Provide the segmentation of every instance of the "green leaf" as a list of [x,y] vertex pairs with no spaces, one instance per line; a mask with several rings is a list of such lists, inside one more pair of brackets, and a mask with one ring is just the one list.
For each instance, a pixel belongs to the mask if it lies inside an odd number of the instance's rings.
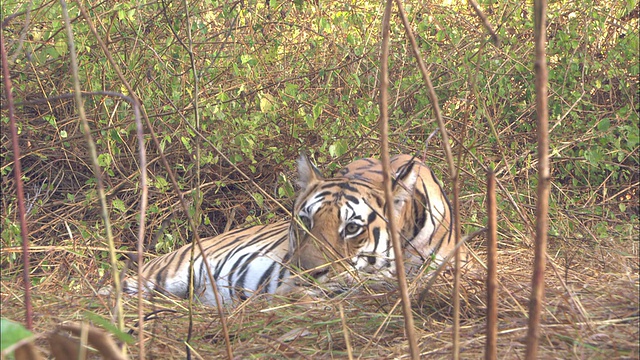
[[120,330],[113,324],[99,315],[91,312],[86,311],[83,316],[95,324],[98,325],[113,335],[119,340],[128,344],[132,344],[135,343],[135,339],[127,333]]
[[44,121],[45,120],[51,125],[55,128],[57,128],[57,123],[55,117],[51,115],[47,115],[43,116]]
[[335,157],[336,157],[336,144],[333,144],[329,146],[329,152],[330,156]]
[[314,129],[315,125],[315,118],[310,114],[306,114],[305,117],[305,122],[307,126],[310,129]]
[[338,157],[342,155],[347,152],[348,148],[348,144],[346,140],[342,139],[337,141],[333,144],[329,146],[329,154],[333,157]]
[[258,63],[257,62],[251,55],[247,54],[243,54],[240,58],[241,58],[241,63],[244,64],[248,64],[249,66],[253,66]]
[[316,103],[318,104],[314,105],[313,110],[312,109],[314,120],[318,119],[321,114],[323,110],[323,104],[321,103]]
[[109,167],[112,161],[111,155],[108,153],[104,153],[99,155],[98,156],[98,162],[99,166],[105,168]]
[[605,131],[609,129],[610,127],[610,120],[609,118],[605,118],[600,121],[597,126],[599,131]]
[[155,180],[154,183],[155,187],[159,189],[161,192],[165,192],[168,188],[169,186],[168,182],[165,178],[161,176],[157,176],[154,180]]
[[273,105],[274,103],[274,97],[269,94],[265,93],[260,96],[260,109],[262,113],[267,113],[272,111],[274,107]]
[[601,161],[603,157],[603,156],[599,149],[595,148],[597,149],[590,149],[584,152],[584,156],[587,161],[592,165],[597,167]]
[[66,54],[68,45],[66,41],[66,38],[61,38],[57,40],[56,39],[55,47],[55,51],[59,57]]
[[264,197],[259,193],[252,193],[253,197],[255,200],[258,207],[262,207],[264,203]]
[[298,93],[299,85],[295,84],[287,83],[285,85],[285,93],[295,98]]
[[28,330],[20,324],[4,318],[0,318],[0,351],[3,351],[7,348],[13,345],[22,340],[34,335]]
[[180,139],[183,145],[187,150],[188,152],[192,152],[192,148],[190,143],[190,139],[186,137],[182,136]]
[[117,198],[112,201],[112,205],[114,209],[118,210],[119,212],[124,213],[126,210],[126,206],[124,202],[120,199]]

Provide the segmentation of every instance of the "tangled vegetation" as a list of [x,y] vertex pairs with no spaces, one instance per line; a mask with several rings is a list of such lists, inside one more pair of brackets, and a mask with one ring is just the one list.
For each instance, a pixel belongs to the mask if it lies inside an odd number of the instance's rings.
[[[368,1],[247,1],[144,2],[108,1],[68,4],[83,91],[87,116],[96,142],[117,248],[125,253],[135,249],[139,219],[140,178],[136,128],[130,103],[103,92],[126,92],[117,72],[121,72],[135,91],[177,179],[203,237],[227,230],[285,218],[295,192],[295,160],[301,151],[308,152],[328,174],[360,156],[379,156],[378,103],[381,3]],[[640,141],[638,5],[636,1],[553,1],[548,10],[549,109],[552,177],[550,220],[549,267],[541,353],[563,358],[637,358],[639,336],[638,269]],[[480,2],[501,43],[493,44],[478,18],[465,3],[410,1],[404,5],[429,68],[461,172],[463,232],[471,232],[486,225],[484,171],[495,167],[499,184],[500,356],[508,359],[522,354],[530,280],[531,234],[535,208],[536,162],[532,10],[527,2]],[[63,96],[73,92],[68,45],[59,1],[3,2],[0,19],[14,15],[2,29],[7,50],[17,118],[31,252],[36,331],[45,332],[60,321],[96,319],[83,313],[87,309],[108,319],[113,315],[110,298],[98,295],[98,289],[110,282],[111,273],[94,176],[73,98]],[[258,299],[228,314],[233,347],[239,357],[345,357],[348,347],[363,358],[393,357],[406,353],[401,316],[394,292],[333,299],[315,307],[303,308],[286,303],[278,305]],[[400,21],[394,16],[391,29],[389,142],[396,153],[418,154],[449,187],[439,136],[429,137],[437,127],[428,97]],[[3,91],[1,125],[2,254],[2,317],[22,320],[21,249],[8,115]],[[155,146],[145,128],[150,193],[145,244],[150,254],[164,254],[190,241],[191,232]],[[414,304],[422,354],[430,358],[446,357],[450,348],[450,278],[441,278],[426,301]],[[462,328],[463,358],[480,357],[483,349],[484,287],[480,276],[464,278]],[[156,358],[183,357],[187,312],[179,303],[154,305],[178,311],[147,325],[152,341],[147,345]],[[224,341],[212,309],[197,308],[192,348],[205,359],[224,352]],[[483,261],[484,241],[478,238],[469,245]],[[129,327],[135,327],[133,299],[125,308]],[[81,14],[80,5],[89,15],[91,23]],[[114,58],[117,70],[106,58]]]

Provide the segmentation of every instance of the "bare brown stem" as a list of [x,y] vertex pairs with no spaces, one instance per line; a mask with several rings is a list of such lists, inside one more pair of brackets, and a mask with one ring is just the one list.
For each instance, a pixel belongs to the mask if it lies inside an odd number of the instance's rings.
[[[454,193],[454,202],[453,204],[455,224],[455,240],[457,244],[461,238],[458,191],[458,172],[456,167],[454,161],[448,135],[439,105],[438,100],[427,69],[423,59],[422,58],[410,24],[403,7],[401,0],[396,0],[399,16],[401,17],[407,37],[409,40],[420,71],[428,90],[428,93],[439,128],[442,135],[442,141],[453,185]],[[453,359],[459,359],[459,307],[460,257],[458,248],[456,248],[455,258],[453,299],[454,303],[453,346]]]
[[[170,179],[172,187],[178,196],[181,207],[185,214],[187,214],[187,220],[192,231],[194,239],[193,241],[198,247],[201,253],[205,253],[200,242],[197,225],[189,214],[189,207],[178,184],[174,173],[164,153],[150,121],[143,107],[141,107],[143,116],[148,129],[149,133],[161,159],[163,165]],[[126,79],[109,51],[106,45],[98,33],[90,17],[80,2],[78,2],[78,6],[83,16],[97,40],[107,59],[121,81],[136,103],[140,104],[139,98],[133,88]],[[224,317],[222,304],[217,290],[217,286],[211,270],[208,263],[205,261],[205,268],[210,282],[213,289],[217,304],[217,309],[223,334],[225,338],[226,349],[228,358],[232,360],[233,356],[225,315]]]
[[[148,201],[147,167],[143,126],[141,121],[139,105],[134,99],[134,111],[136,124],[139,149],[140,165],[140,182],[141,192],[140,215],[140,220],[137,244],[137,252],[138,260],[137,265],[138,289],[141,289],[143,261],[145,224],[146,212]],[[138,291],[138,310],[139,328],[138,359],[145,360],[144,332],[144,312],[143,291]]]
[[403,258],[402,254],[403,252],[398,233],[396,229],[395,217],[393,204],[394,203],[391,186],[390,163],[388,139],[388,88],[389,84],[388,69],[390,20],[392,3],[392,0],[388,0],[385,9],[382,26],[382,39],[380,81],[380,116],[381,160],[383,168],[383,181],[385,192],[386,210],[391,238],[395,257],[396,271],[402,303],[402,308],[405,321],[405,329],[407,336],[412,359],[419,359],[419,350],[414,328],[413,317],[405,273]]
[[115,245],[111,229],[110,219],[107,207],[104,186],[101,174],[101,170],[98,162],[96,146],[92,136],[85,112],[79,78],[78,69],[77,55],[75,51],[75,43],[70,21],[65,0],[60,0],[63,18],[65,22],[69,47],[70,63],[71,71],[73,79],[75,99],[79,117],[81,121],[82,128],[88,148],[90,158],[92,163],[94,175],[96,179],[96,185],[101,207],[101,215],[103,219],[109,250],[110,261],[113,275],[114,286],[116,289],[116,297],[115,302],[116,316],[119,329],[124,329],[124,320],[122,310],[122,303],[120,293],[120,281],[117,269],[117,262],[115,250]]
[[485,28],[486,28],[490,35],[494,44],[497,46],[499,45],[499,39],[488,19],[478,4],[475,0],[469,0],[468,2],[474,10],[476,14],[482,21]]
[[532,289],[529,306],[529,315],[526,352],[526,359],[531,360],[536,359],[540,332],[540,319],[544,295],[544,280],[548,219],[548,203],[550,187],[550,169],[548,152],[549,146],[548,107],[547,100],[548,94],[547,83],[548,75],[546,63],[546,52],[545,48],[546,36],[546,0],[534,0],[535,43],[536,103],[538,167],[538,178],[536,216],[536,232],[534,266],[532,281]]
[[[185,13],[188,43],[185,47],[190,59],[190,63],[194,81],[193,104],[195,119],[195,128],[199,130],[200,128],[199,104],[198,100],[199,88],[199,83],[198,72],[195,63],[195,58],[193,52],[193,43],[191,33],[191,25],[189,13],[188,0],[183,0],[183,4]],[[191,281],[189,291],[189,320],[188,333],[186,341],[190,343],[193,333],[193,303],[194,297],[193,280],[195,244],[192,244],[191,251],[191,255],[189,271],[192,275],[190,277]],[[199,225],[201,217],[202,194],[200,189],[201,179],[200,166],[196,166],[196,181],[194,205],[194,216],[196,225]],[[200,165],[200,155],[201,151],[200,146],[201,142],[199,137],[196,137],[195,156],[196,164]],[[219,299],[219,295],[216,286],[212,286],[219,308],[221,305]],[[231,343],[227,342],[227,353],[231,354],[230,344]],[[190,346],[186,347],[187,354],[190,354]]]
[[349,333],[349,328],[348,328],[342,304],[341,302],[339,305],[339,311],[341,318],[343,333],[347,350],[348,358],[350,360],[354,359],[353,358],[353,354]]
[[490,168],[487,174],[487,205],[488,223],[487,246],[487,313],[485,357],[486,360],[493,360],[497,359],[497,293],[498,288],[497,275],[497,215],[496,188],[495,173]]
[[[452,358],[456,360],[460,358],[460,300],[459,292],[460,284],[460,269],[461,265],[460,252],[457,246],[454,255],[454,283],[452,297],[453,295],[453,315],[452,338],[453,345],[452,350]],[[455,240],[457,244],[462,237],[461,234],[460,214],[459,203],[460,205],[459,196],[460,188],[459,179],[456,171],[456,175],[453,179],[453,212],[454,222]]]
[[435,117],[437,121],[442,137],[442,141],[451,177],[455,178],[457,173],[449,141],[449,138],[436,94],[427,69],[423,59],[422,58],[416,41],[414,36],[407,16],[402,4],[402,0],[396,0],[399,16],[401,17],[407,37],[409,40],[420,71],[427,87],[428,91],[428,95],[432,105]]
[[3,80],[7,102],[10,125],[14,163],[13,170],[16,186],[16,191],[18,212],[22,242],[23,274],[24,297],[25,311],[25,325],[27,329],[32,329],[32,315],[33,313],[31,299],[31,284],[29,274],[30,270],[29,261],[29,247],[28,230],[26,222],[26,214],[21,170],[20,151],[18,140],[17,126],[15,121],[14,106],[12,92],[12,87],[5,45],[4,32],[0,27],[0,49],[1,55]]

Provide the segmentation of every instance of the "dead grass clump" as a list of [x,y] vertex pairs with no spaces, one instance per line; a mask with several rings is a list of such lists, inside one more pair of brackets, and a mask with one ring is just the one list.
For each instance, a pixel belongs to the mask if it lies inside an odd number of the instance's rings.
[[[229,331],[235,356],[241,358],[259,357],[274,358],[347,358],[347,348],[339,307],[343,308],[344,318],[354,356],[364,358],[402,358],[407,352],[402,316],[395,291],[369,293],[362,289],[349,295],[299,304],[283,299],[261,296],[250,299],[235,309],[227,309]],[[638,345],[639,333],[638,274],[630,268],[625,272],[603,272],[593,268],[588,258],[578,258],[566,278],[561,271],[555,273],[551,264],[545,293],[546,304],[541,323],[542,334],[539,352],[541,358],[637,358],[640,354]],[[521,250],[499,250],[498,357],[515,358],[524,355],[530,274],[531,253]],[[84,319],[83,311],[91,311],[111,319],[108,298],[96,295],[89,281],[78,281],[75,286],[62,289],[59,285],[79,276],[53,271],[34,292],[35,332],[45,332],[64,321]],[[449,358],[451,349],[451,275],[445,273],[435,283],[423,304],[417,304],[417,292],[413,293],[414,315],[421,356],[432,358]],[[188,322],[187,302],[157,299],[145,309],[150,315],[145,322],[147,355],[157,359],[184,358]],[[461,357],[466,358],[481,358],[484,352],[485,298],[481,269],[465,275],[461,285],[464,290],[461,305]],[[224,340],[215,312],[209,307],[195,306],[193,316],[192,354],[205,359],[225,357]],[[20,318],[23,311],[20,294],[2,281],[2,315]],[[136,314],[136,299],[127,297],[125,303],[125,314]],[[134,315],[127,315],[127,326],[137,332]],[[136,349],[134,345],[129,350],[135,358]]]

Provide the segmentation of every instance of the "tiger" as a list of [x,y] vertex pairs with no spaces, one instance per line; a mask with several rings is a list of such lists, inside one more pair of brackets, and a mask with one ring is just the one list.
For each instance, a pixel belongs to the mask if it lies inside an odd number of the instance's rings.
[[[451,204],[441,184],[432,170],[414,156],[403,154],[391,156],[390,162],[391,174],[401,174],[411,163],[418,174],[418,178],[413,187],[404,185],[412,194],[411,200],[400,207],[399,219],[404,250],[403,255],[407,270],[414,270],[420,267],[433,255],[434,265],[440,265],[452,254],[456,247],[453,234],[453,221]],[[346,166],[337,173],[342,176],[367,179],[373,182],[383,182],[382,163],[378,159],[364,158],[355,161]],[[464,265],[468,260],[468,255],[464,246],[460,246],[459,251]]]
[[[154,292],[185,298],[189,295],[189,283],[193,282],[194,293],[202,304],[218,305],[204,263],[209,265],[223,304],[231,304],[261,293],[285,295],[298,287],[299,274],[303,273],[320,282],[330,278],[329,273],[344,270],[360,273],[374,273],[392,277],[395,273],[395,259],[388,226],[380,162],[370,159],[360,159],[342,169],[333,177],[325,178],[320,171],[304,154],[298,160],[298,185],[301,191],[294,202],[291,220],[231,231],[214,237],[200,240],[205,254],[194,248],[193,275],[190,275],[191,243],[142,265],[143,293],[148,295]],[[405,253],[410,254],[416,263],[431,255],[451,250],[451,214],[449,202],[433,174],[423,163],[408,155],[399,155],[392,158],[394,180],[392,187],[397,226],[405,242]],[[123,283],[123,290],[131,295],[138,293],[138,280],[134,277],[126,277]]]
[[[214,237],[199,239],[204,251],[204,256],[195,245],[193,257],[193,277],[190,273],[192,244],[187,244],[174,251],[158,257],[143,265],[142,272],[143,294],[148,296],[155,292],[186,299],[189,295],[189,283],[193,281],[194,294],[201,303],[208,305],[218,305],[204,262],[208,264],[216,283],[222,304],[230,304],[237,300],[243,301],[258,293],[275,293],[282,282],[290,277],[289,267],[285,266],[289,258],[288,239],[289,221],[281,221],[266,225],[258,225],[247,228],[229,231]],[[138,281],[136,277],[126,277],[123,282],[123,291],[134,296],[138,291]]]

